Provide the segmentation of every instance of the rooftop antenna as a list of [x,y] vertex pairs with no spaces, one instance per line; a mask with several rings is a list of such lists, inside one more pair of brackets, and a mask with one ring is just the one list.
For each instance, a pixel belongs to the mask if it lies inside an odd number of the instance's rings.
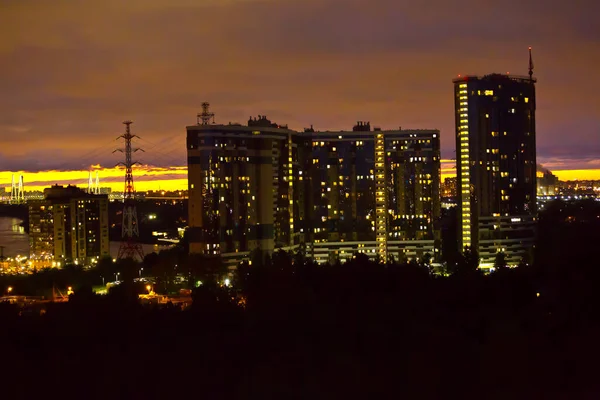
[[200,125],[208,125],[210,122],[211,117],[213,125],[215,123],[214,118],[214,113],[210,112],[209,113],[210,103],[206,102],[202,102],[202,112],[201,114],[197,114],[197,124]]
[[530,81],[533,81],[533,71],[534,67],[532,57],[532,48],[530,45],[529,50],[529,73]]
[[99,174],[97,170],[96,172],[95,183],[94,190],[94,194],[100,194],[99,178]]

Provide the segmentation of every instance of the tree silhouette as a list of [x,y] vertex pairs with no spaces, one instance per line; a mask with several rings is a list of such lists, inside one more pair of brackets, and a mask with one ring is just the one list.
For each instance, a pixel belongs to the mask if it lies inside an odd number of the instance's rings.
[[432,255],[428,252],[426,253],[425,253],[421,259],[421,264],[426,267],[429,268],[430,268],[432,259]]
[[101,279],[102,279],[104,283],[112,281],[117,270],[116,266],[111,257],[107,256],[108,257],[102,257],[99,261],[96,266],[96,271]]
[[119,280],[122,280],[126,282],[133,282],[135,278],[137,278],[139,274],[139,269],[140,265],[135,259],[131,258],[121,259],[117,260],[115,267],[117,272],[120,273]]
[[459,259],[457,265],[457,272],[460,274],[469,274],[473,273],[478,270],[479,262],[479,257],[477,251],[468,246],[466,246],[463,253]]
[[301,243],[296,250],[293,257],[293,262],[296,267],[300,266],[305,264],[307,260],[306,257],[306,245],[305,243]]
[[500,251],[501,252],[497,252],[495,259],[494,266],[495,270],[498,271],[505,270],[507,267],[506,255],[504,252]]
[[153,268],[159,261],[159,256],[156,252],[153,252],[146,254],[143,261],[144,267],[146,271],[151,272]]
[[281,249],[280,249],[272,254],[272,263],[275,267],[280,268],[284,268],[288,269],[292,267],[292,262],[293,260],[291,254]]

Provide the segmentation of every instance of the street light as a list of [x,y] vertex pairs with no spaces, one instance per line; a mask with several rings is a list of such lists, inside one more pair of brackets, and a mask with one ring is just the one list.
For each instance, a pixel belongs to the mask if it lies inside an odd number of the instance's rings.
[[13,289],[10,285],[7,289],[8,294],[10,294],[13,290]]
[[151,293],[152,289],[152,286],[150,285],[146,285],[146,291],[147,289],[148,293]]

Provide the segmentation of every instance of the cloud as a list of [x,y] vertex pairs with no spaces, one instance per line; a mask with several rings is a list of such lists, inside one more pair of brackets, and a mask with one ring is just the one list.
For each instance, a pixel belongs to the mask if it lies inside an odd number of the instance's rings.
[[496,5],[474,0],[405,2],[386,0],[241,0],[222,1],[156,0],[74,2],[63,0],[52,1],[3,1],[0,20],[4,35],[0,35],[0,131],[0,169],[80,167],[82,155],[89,154],[85,162],[107,165],[118,160],[112,153],[124,119],[134,119],[133,129],[148,152],[139,156],[147,163],[185,162],[185,125],[193,124],[201,102],[211,100],[218,122],[245,121],[249,115],[268,114],[273,120],[299,130],[313,123],[317,129],[348,129],[357,120],[368,120],[383,128],[440,128],[444,156],[451,157],[454,149],[452,77],[459,73],[527,72],[527,46],[534,46],[538,93],[538,141],[540,157],[558,149],[568,149],[576,154],[585,150],[578,144],[596,141],[600,124],[600,80],[595,79],[595,66],[600,64],[600,29],[594,19],[600,10],[598,2],[579,0],[547,6],[547,2],[509,0]]

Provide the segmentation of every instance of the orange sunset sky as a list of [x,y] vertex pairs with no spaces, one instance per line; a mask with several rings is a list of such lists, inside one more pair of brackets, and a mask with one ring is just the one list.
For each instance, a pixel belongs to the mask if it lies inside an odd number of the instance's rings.
[[[20,175],[23,175],[24,185],[26,191],[42,190],[47,187],[56,184],[65,185],[69,184],[87,188],[90,170],[95,181],[95,171],[97,171],[101,187],[109,187],[114,191],[122,191],[124,186],[124,170],[120,168],[103,168],[96,166],[87,170],[51,171],[30,172],[18,171],[0,171],[0,187],[6,191],[10,191],[13,174],[17,183]],[[187,190],[187,167],[174,167],[164,168],[144,166],[134,168],[134,176],[135,188],[140,191],[157,190]],[[588,169],[584,170],[555,170],[552,172],[562,180],[600,180],[600,169]],[[442,179],[455,176],[454,161],[450,160],[442,160]]]

